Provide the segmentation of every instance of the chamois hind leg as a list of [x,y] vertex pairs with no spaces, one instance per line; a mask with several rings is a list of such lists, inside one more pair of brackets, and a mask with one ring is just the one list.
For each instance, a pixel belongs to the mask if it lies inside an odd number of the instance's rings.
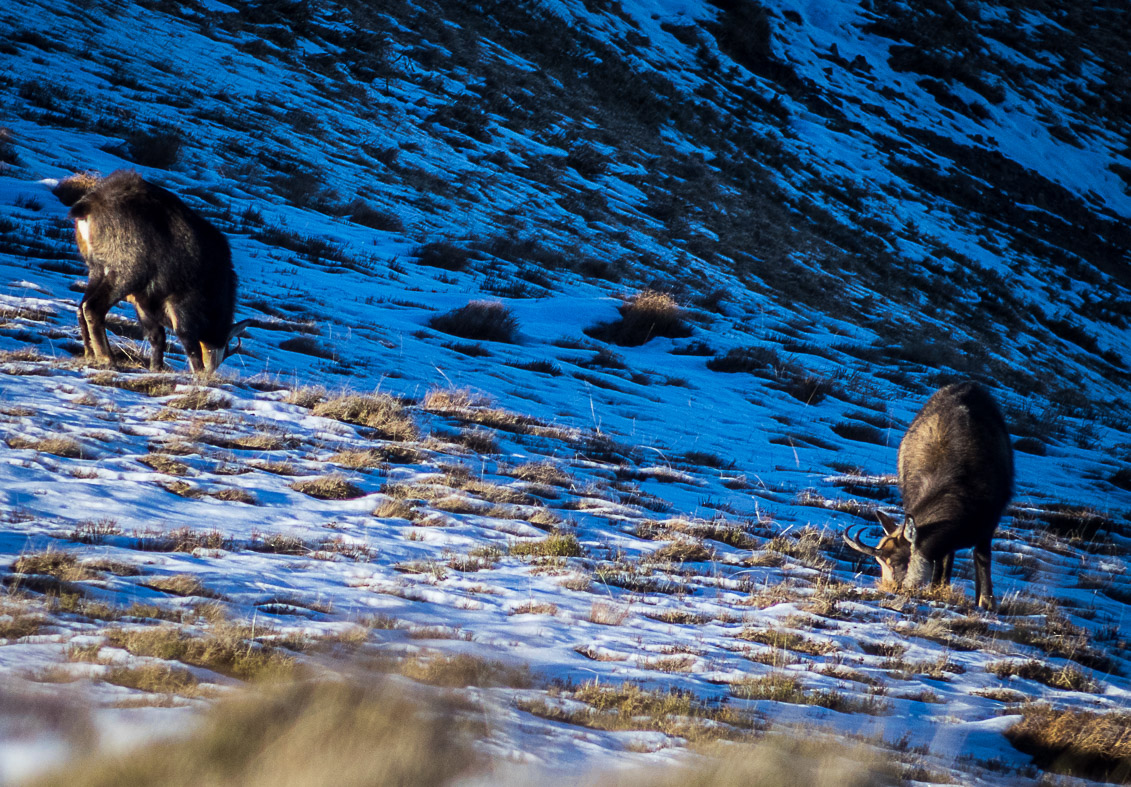
[[110,283],[104,277],[91,277],[78,309],[78,320],[84,346],[84,354],[87,360],[114,366],[111,349],[106,335],[105,318],[111,306],[119,300]]
[[166,336],[164,328],[157,319],[157,314],[148,302],[131,295],[126,298],[135,306],[140,324],[151,346],[151,353],[149,363],[149,371],[159,371],[164,369],[164,355],[166,344]]

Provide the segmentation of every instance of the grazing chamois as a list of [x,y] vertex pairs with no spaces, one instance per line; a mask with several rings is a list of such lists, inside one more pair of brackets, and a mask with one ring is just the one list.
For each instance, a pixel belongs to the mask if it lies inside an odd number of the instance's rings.
[[237,282],[227,241],[223,234],[168,190],[144,181],[135,171],[117,170],[104,178],[82,173],[63,180],[52,191],[71,211],[78,248],[89,272],[87,287],[77,312],[86,358],[113,366],[105,325],[106,314],[117,303],[125,299],[133,304],[151,348],[150,370],[164,369],[165,327],[170,327],[182,343],[193,373],[211,374],[231,352],[227,346],[247,322],[233,325]]
[[901,442],[898,454],[898,479],[906,519],[901,524],[881,513],[877,514],[886,534],[874,548],[846,530],[842,535],[849,547],[878,559],[883,579],[899,585],[949,584],[955,550],[974,547],[976,601],[981,608],[994,609],[991,575],[991,539],[1013,491],[1013,451],[1002,415],[987,390],[972,382],[961,382],[939,389],[916,415]]

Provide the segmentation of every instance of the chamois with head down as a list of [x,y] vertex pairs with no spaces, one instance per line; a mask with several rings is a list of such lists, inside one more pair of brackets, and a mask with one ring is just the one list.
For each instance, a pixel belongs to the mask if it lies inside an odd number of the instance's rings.
[[901,442],[898,454],[898,479],[905,515],[903,523],[879,513],[885,535],[875,547],[867,545],[847,529],[842,535],[849,547],[875,558],[880,563],[883,579],[901,585],[949,584],[955,550],[973,547],[976,599],[979,607],[994,609],[991,575],[991,539],[1013,491],[1013,451],[1002,415],[987,390],[972,382],[961,382],[938,390],[917,414]]
[[77,245],[89,271],[88,283],[77,314],[87,359],[110,365],[114,363],[106,334],[105,317],[114,304],[126,299],[136,307],[138,319],[151,346],[150,370],[164,369],[165,327],[171,328],[182,343],[193,373],[211,374],[230,353],[229,342],[242,331],[245,323],[233,325],[237,282],[226,237],[171,192],[142,179],[136,172],[120,169],[103,178],[81,173],[56,184],[54,194],[67,206],[74,221]]

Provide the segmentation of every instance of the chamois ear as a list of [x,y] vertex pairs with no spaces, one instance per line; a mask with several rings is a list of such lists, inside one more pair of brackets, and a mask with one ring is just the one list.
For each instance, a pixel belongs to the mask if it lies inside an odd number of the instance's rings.
[[898,530],[902,528],[902,523],[897,522],[894,518],[881,511],[877,510],[876,513],[877,518],[884,530],[886,535],[891,536],[896,535]]
[[914,543],[917,533],[917,529],[915,521],[913,517],[908,516],[905,520],[903,527],[903,536],[910,542]]

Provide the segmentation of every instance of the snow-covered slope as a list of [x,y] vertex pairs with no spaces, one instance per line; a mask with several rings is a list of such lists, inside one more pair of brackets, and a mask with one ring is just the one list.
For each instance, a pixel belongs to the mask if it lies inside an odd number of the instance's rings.
[[[1002,735],[1030,700],[1101,711],[1127,706],[1128,384],[1128,96],[1117,9],[1065,10],[999,6],[724,2],[385,3],[379,13],[353,3],[46,4],[15,0],[0,10],[0,90],[5,106],[0,179],[0,395],[3,417],[0,548],[8,586],[0,667],[13,686],[73,694],[106,740],[185,726],[191,712],[242,673],[185,656],[192,677],[174,700],[156,702],[113,670],[150,665],[154,656],[120,632],[176,623],[195,638],[225,627],[311,669],[397,654],[410,658],[441,652],[530,668],[532,676],[477,694],[500,718],[483,750],[566,774],[578,765],[662,759],[692,736],[674,726],[585,733],[562,721],[583,681],[681,691],[742,718],[707,719],[740,738],[751,723],[808,724],[902,746],[941,780],[1023,783],[1033,773]],[[184,377],[84,369],[73,311],[84,276],[64,210],[38,180],[129,166],[177,192],[229,234],[241,287],[240,315],[256,325],[211,389]],[[911,598],[872,592],[876,571],[840,545],[838,531],[899,502],[892,475],[902,429],[936,386],[969,375],[991,387],[1017,439],[1017,498],[994,543],[999,614],[974,613],[965,554],[953,597]],[[36,727],[3,704],[4,779],[41,767],[74,742]],[[649,287],[682,306],[673,333],[628,346],[613,327],[624,300]],[[482,298],[503,303],[517,326],[511,342],[453,335],[432,320]],[[300,481],[327,477],[331,499],[304,494]],[[126,310],[116,342],[138,356]]]

